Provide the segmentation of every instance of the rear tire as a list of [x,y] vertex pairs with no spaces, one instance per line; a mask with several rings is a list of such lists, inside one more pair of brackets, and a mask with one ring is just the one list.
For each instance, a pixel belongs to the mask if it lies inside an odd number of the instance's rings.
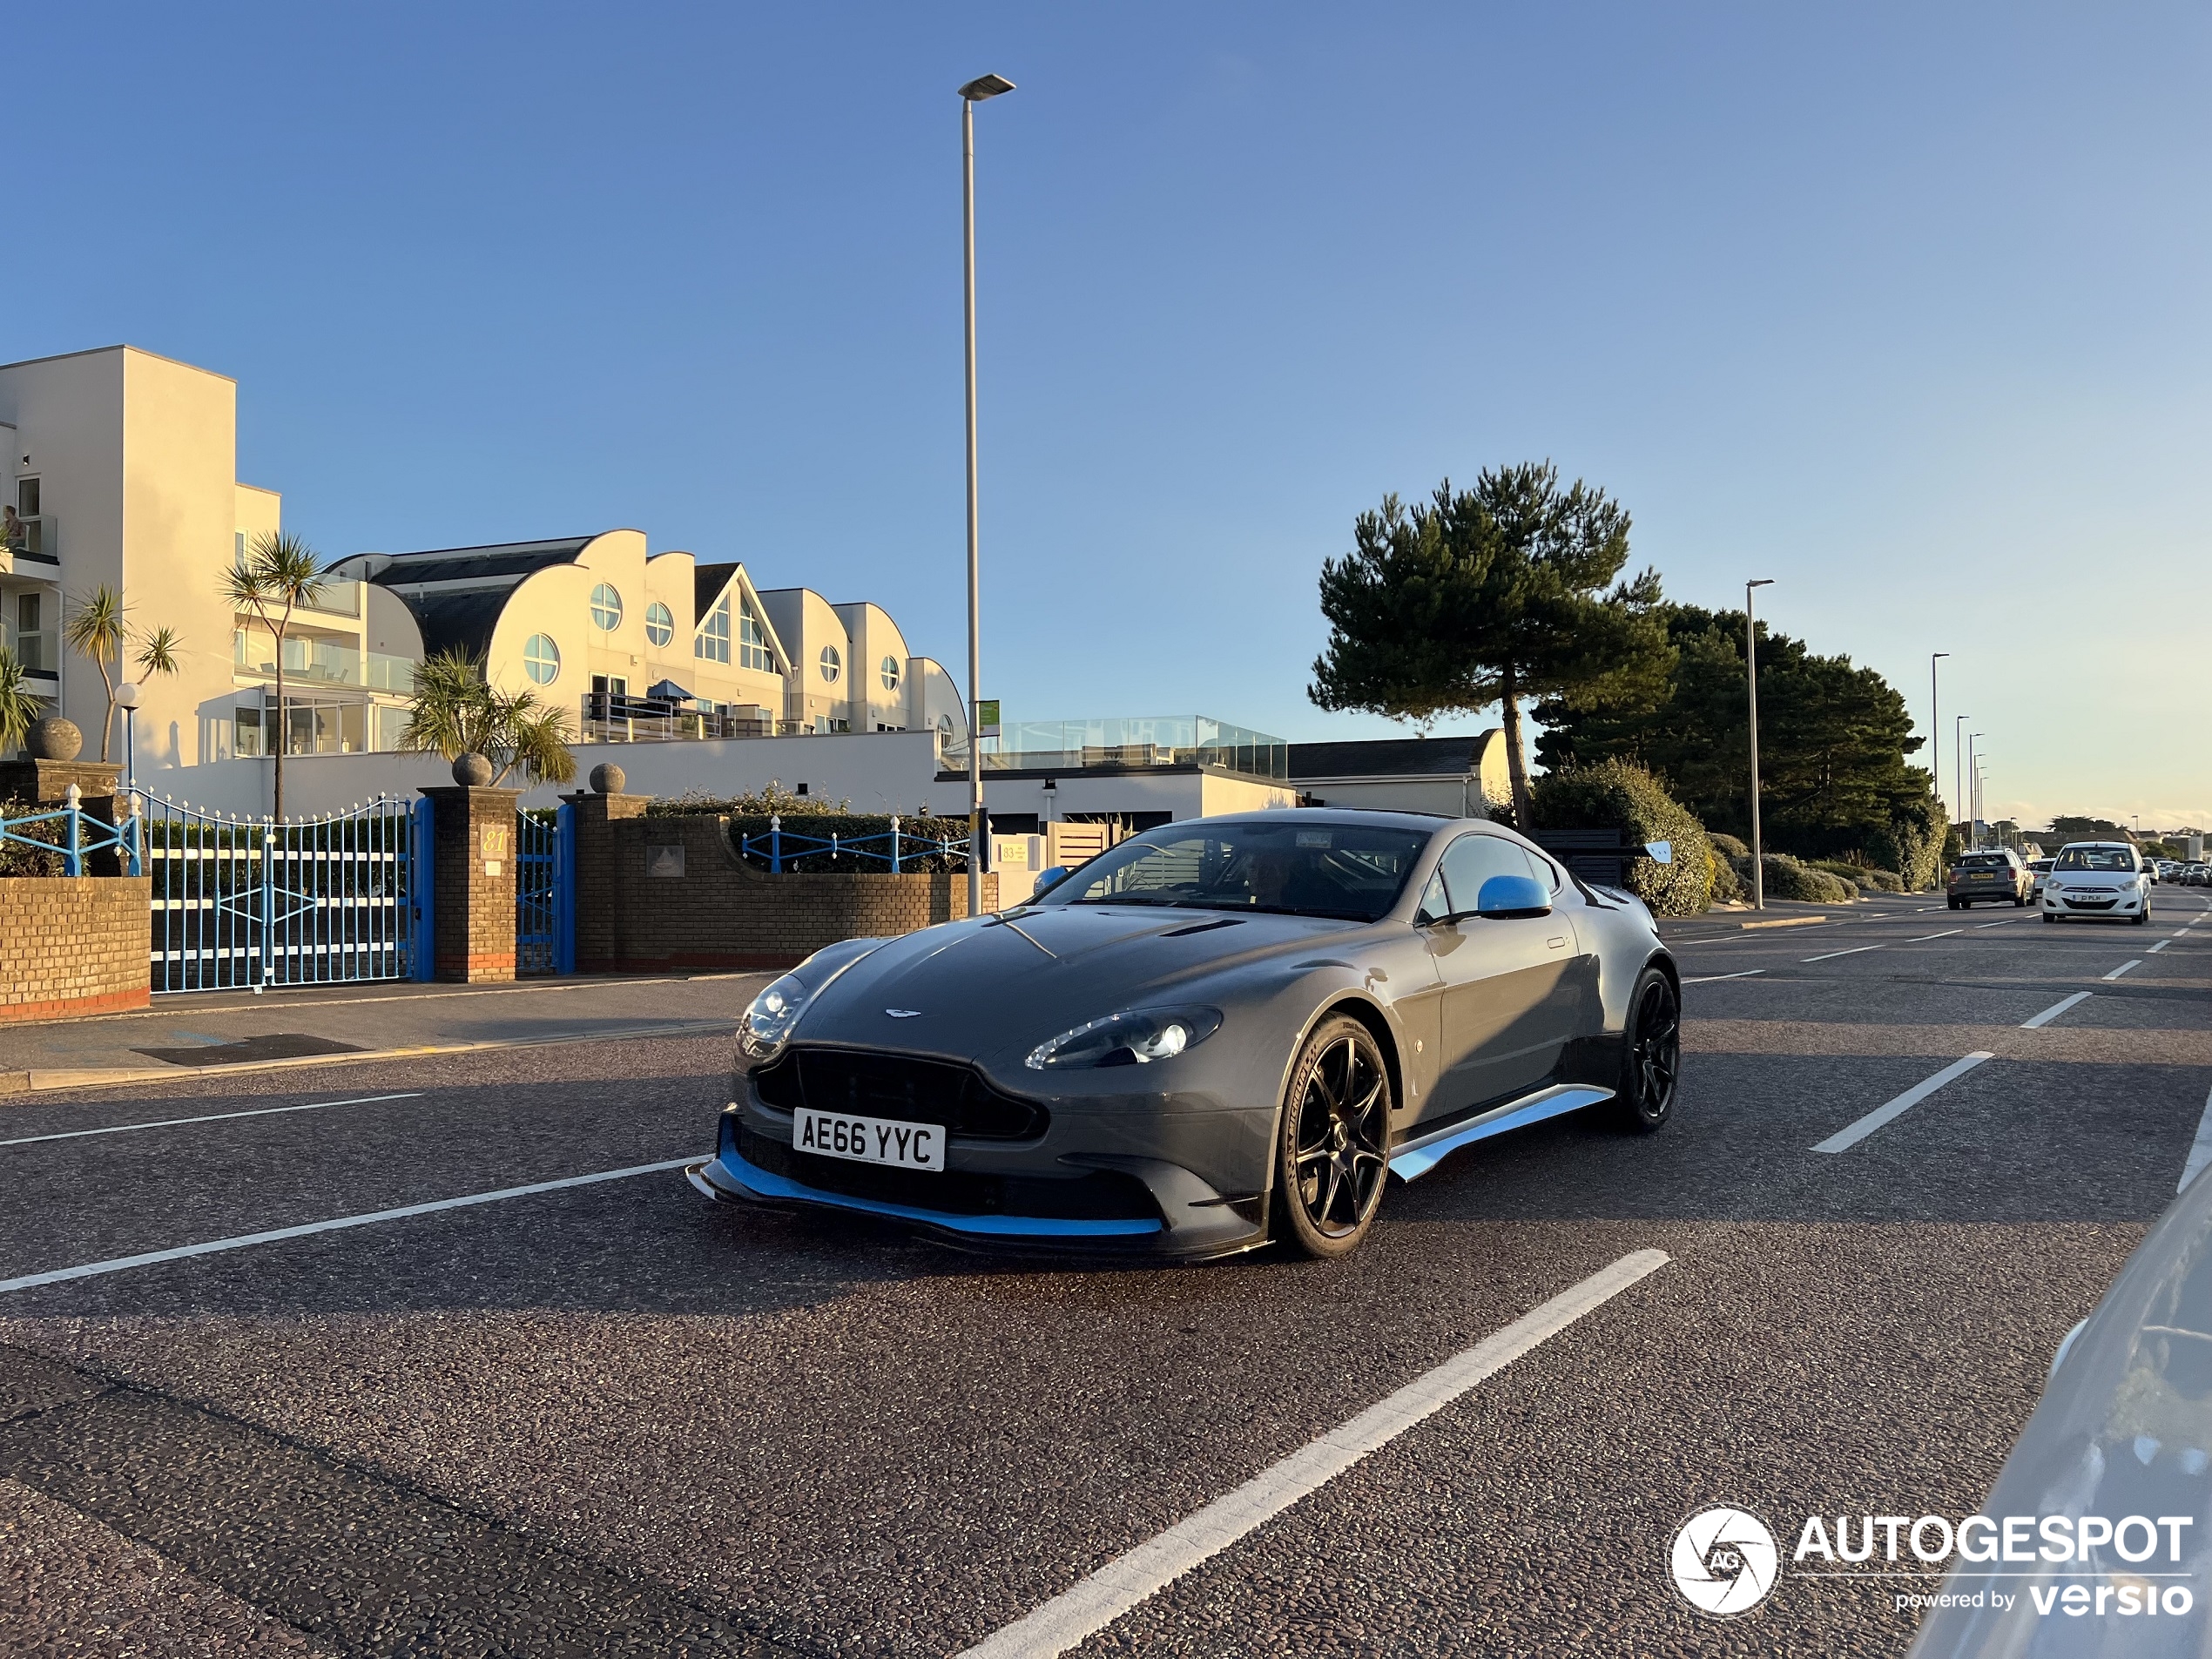
[[1370,1232],[1386,1184],[1392,1095],[1388,1069],[1374,1035],[1363,1022],[1346,1015],[1326,1019],[1309,1035],[1294,1066],[1278,1125],[1274,1197],[1275,1233],[1309,1257],[1327,1260],[1349,1255]]
[[1680,997],[1669,976],[1656,968],[1647,968],[1639,977],[1632,992],[1623,1035],[1622,1065],[1617,1092],[1617,1119],[1624,1128],[1641,1133],[1653,1133],[1668,1123],[1678,1092],[1680,1065]]

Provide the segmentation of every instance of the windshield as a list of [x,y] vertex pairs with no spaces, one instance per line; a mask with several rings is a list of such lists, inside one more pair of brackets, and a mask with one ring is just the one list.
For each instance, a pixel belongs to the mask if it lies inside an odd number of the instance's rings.
[[1281,913],[1363,921],[1377,920],[1394,904],[1430,838],[1429,830],[1302,822],[1287,818],[1281,821],[1179,824],[1149,831],[1104,853],[1037,902],[1045,905],[1129,905]]
[[2009,861],[2003,854],[1963,855],[1958,861],[1958,867],[1972,869],[1994,868],[2000,869],[2007,867]]
[[2132,850],[2121,847],[2085,846],[2067,847],[2058,857],[2055,868],[2062,872],[2096,872],[2134,873],[2137,868],[2135,855]]

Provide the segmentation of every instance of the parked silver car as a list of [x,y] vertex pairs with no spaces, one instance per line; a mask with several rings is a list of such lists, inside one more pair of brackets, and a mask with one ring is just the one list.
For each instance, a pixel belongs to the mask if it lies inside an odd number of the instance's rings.
[[1373,1224],[1389,1176],[1409,1181],[1474,1141],[1567,1112],[1597,1106],[1630,1130],[1657,1130],[1674,1109],[1679,1061],[1679,976],[1644,905],[1626,893],[1586,886],[1519,835],[1481,820],[1306,809],[1183,821],[1144,832],[1091,860],[1022,907],[889,939],[855,940],[822,951],[763,991],[744,1015],[732,1091],[713,1156],[690,1169],[692,1184],[711,1197],[873,1214],[962,1240],[1211,1258],[1281,1239],[1315,1257],[1349,1252]]

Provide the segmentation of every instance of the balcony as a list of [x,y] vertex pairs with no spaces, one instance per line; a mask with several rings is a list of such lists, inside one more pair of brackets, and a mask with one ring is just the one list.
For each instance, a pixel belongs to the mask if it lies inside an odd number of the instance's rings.
[[[345,686],[402,695],[412,692],[416,664],[413,658],[395,654],[355,650],[344,642],[296,637],[285,641],[285,677],[287,686]],[[273,638],[240,630],[233,633],[233,670],[236,677],[257,680],[275,678]]]
[[60,641],[51,630],[23,631],[0,620],[0,647],[10,651],[27,674],[53,678],[59,673]]
[[998,738],[983,739],[982,770],[1062,772],[1200,765],[1279,782],[1288,780],[1287,742],[1267,734],[1201,716],[1116,718],[1085,720],[1008,723]]
[[54,515],[44,515],[19,520],[20,528],[0,550],[0,574],[19,573],[28,575],[58,571],[58,523]]
[[610,693],[593,693],[582,698],[581,740],[588,742],[629,742],[768,737],[790,734],[794,724],[738,715],[732,711],[689,709],[669,700]]

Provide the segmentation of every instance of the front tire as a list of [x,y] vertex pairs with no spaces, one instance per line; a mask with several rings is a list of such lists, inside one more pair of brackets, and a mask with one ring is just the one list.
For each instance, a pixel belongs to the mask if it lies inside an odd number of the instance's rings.
[[1330,1259],[1347,1255],[1366,1238],[1379,1210],[1386,1180],[1392,1095],[1388,1070],[1375,1037],[1363,1022],[1346,1015],[1325,1019],[1309,1036],[1293,1069],[1278,1130],[1275,1188],[1276,1233],[1313,1258]]
[[1650,1134],[1663,1126],[1670,1116],[1678,1090],[1680,1066],[1680,1001],[1672,981],[1657,968],[1646,968],[1633,988],[1624,1031],[1622,1075],[1617,1091],[1617,1116],[1624,1128]]

